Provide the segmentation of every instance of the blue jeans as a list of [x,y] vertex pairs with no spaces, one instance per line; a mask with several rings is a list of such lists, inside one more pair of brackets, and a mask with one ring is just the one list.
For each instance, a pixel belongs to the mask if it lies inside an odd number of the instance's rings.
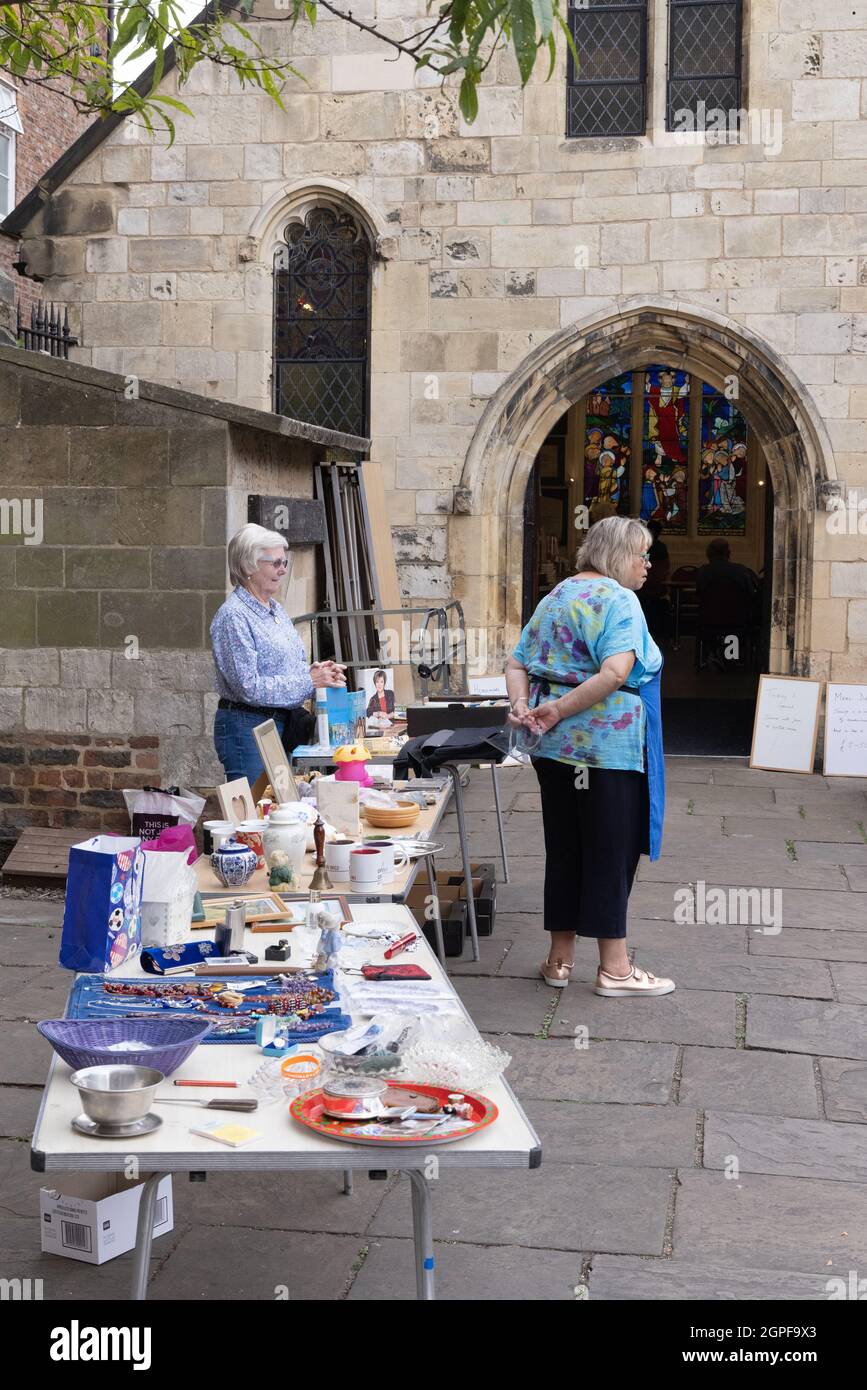
[[[253,734],[253,728],[264,722],[264,716],[237,710],[218,709],[215,716],[214,729],[214,743],[217,755],[223,766],[227,782],[246,777],[251,787],[265,769]],[[288,714],[275,719],[277,731],[282,741]]]

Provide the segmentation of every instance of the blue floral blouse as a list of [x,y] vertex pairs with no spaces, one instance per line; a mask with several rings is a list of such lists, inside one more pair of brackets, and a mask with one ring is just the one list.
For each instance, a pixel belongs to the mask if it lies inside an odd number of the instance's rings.
[[[542,600],[522,633],[513,655],[530,674],[530,705],[537,703],[541,680],[549,682],[550,694],[542,693],[539,703],[561,696],[596,673],[607,657],[632,650],[636,659],[627,684],[635,688],[652,679],[662,668],[662,655],[650,635],[636,594],[609,578],[569,578],[561,582]],[[560,722],[543,736],[537,755],[559,761],[620,770],[644,771],[645,713],[639,694],[622,687],[603,701]]]

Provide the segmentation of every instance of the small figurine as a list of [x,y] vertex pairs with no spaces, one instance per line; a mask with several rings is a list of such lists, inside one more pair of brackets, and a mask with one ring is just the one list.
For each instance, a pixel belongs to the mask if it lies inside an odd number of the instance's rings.
[[317,974],[334,967],[344,941],[343,925],[338,915],[331,913],[326,906],[320,906],[314,916],[312,911],[307,925],[318,926],[320,933],[314,955],[313,970]]
[[338,766],[335,775],[335,781],[356,781],[363,786],[373,786],[373,781],[365,765],[370,760],[371,754],[363,743],[359,742],[351,745],[343,745],[335,750],[333,757],[335,762]]
[[270,857],[269,887],[274,890],[284,886],[291,887],[297,883],[297,875],[287,855],[284,851],[274,850]]

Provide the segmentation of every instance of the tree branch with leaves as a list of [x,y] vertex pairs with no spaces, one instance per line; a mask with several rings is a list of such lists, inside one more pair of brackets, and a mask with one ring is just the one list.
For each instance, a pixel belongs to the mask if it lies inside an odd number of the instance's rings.
[[[280,58],[266,52],[256,34],[254,0],[212,4],[190,21],[183,0],[115,0],[11,0],[0,5],[0,67],[22,83],[42,86],[62,93],[82,113],[101,117],[113,112],[137,116],[150,132],[160,125],[174,138],[173,113],[192,114],[180,95],[190,74],[202,63],[232,68],[242,86],[263,91],[279,106],[287,78],[301,78],[289,55]],[[263,20],[315,26],[320,10],[368,35],[446,80],[459,80],[459,106],[469,124],[478,113],[478,86],[495,54],[511,46],[523,86],[528,82],[539,59],[547,62],[548,78],[555,68],[558,41],[563,40],[575,54],[565,9],[568,0],[454,0],[440,5],[428,0],[427,17],[416,32],[400,40],[353,15],[350,0],[343,7],[329,0],[271,0],[275,7]],[[130,85],[119,85],[115,76],[124,66],[145,62],[147,70]],[[159,90],[170,67],[177,71],[177,96]]]

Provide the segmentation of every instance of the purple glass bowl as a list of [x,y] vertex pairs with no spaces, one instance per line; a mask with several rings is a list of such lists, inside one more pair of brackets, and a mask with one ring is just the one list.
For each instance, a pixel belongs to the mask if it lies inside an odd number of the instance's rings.
[[[57,1053],[74,1070],[113,1063],[152,1067],[168,1076],[179,1068],[203,1039],[209,1030],[210,1024],[202,1021],[176,1018],[119,1019],[88,1020],[47,1020],[36,1024],[41,1035],[46,1038]],[[132,1040],[146,1045],[136,1050],[114,1050],[111,1045]]]

